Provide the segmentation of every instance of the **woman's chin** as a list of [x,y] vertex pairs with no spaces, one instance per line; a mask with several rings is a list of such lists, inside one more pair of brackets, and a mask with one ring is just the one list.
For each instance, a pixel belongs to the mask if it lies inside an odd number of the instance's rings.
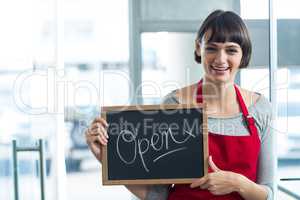
[[210,76],[209,80],[210,80],[216,83],[226,83],[231,82],[231,78],[228,76],[224,75],[220,76],[213,75],[211,76]]

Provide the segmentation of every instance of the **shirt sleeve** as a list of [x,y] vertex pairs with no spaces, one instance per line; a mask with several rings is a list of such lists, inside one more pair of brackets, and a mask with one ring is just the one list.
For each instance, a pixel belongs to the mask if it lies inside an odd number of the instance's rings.
[[162,99],[161,104],[179,104],[179,103],[177,99],[175,94],[176,92],[176,90],[172,91],[172,92],[168,94]]
[[166,200],[168,197],[169,189],[169,185],[152,185],[148,187],[147,195],[146,196],[145,200]]
[[257,183],[265,187],[268,192],[268,196],[267,200],[273,200],[274,198],[275,168],[275,164],[276,156],[274,148],[274,135],[272,125],[273,118],[272,113],[271,105],[266,98],[262,96],[263,99],[255,106],[255,113],[253,117],[256,118],[256,124],[259,130],[261,142],[261,147],[259,157]]

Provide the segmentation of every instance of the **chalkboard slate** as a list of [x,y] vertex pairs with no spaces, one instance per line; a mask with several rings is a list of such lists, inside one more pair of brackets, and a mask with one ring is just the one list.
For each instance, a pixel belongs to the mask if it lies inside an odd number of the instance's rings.
[[108,144],[103,149],[103,160],[102,175],[103,185],[126,184],[162,184],[189,183],[196,178],[204,176],[207,172],[207,127],[207,117],[205,113],[205,108],[204,104],[190,105],[175,104],[177,105],[154,105],[140,106],[118,107],[102,107],[102,117],[108,122],[109,126],[107,130],[109,137]]

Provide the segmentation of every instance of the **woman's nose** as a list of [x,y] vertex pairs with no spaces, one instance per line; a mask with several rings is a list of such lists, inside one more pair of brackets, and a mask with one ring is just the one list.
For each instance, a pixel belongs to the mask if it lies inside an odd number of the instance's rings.
[[217,64],[222,64],[226,62],[227,56],[226,52],[222,49],[218,51],[215,58],[214,62]]

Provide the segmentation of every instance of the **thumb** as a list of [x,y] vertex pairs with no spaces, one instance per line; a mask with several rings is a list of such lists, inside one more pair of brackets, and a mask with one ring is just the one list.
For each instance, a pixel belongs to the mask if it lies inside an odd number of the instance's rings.
[[92,143],[91,142],[90,147],[92,151],[92,152],[97,159],[101,162],[102,162],[102,153],[101,149],[102,147],[97,143]]
[[209,156],[209,165],[214,172],[216,172],[221,171],[215,164],[212,159],[212,156]]

